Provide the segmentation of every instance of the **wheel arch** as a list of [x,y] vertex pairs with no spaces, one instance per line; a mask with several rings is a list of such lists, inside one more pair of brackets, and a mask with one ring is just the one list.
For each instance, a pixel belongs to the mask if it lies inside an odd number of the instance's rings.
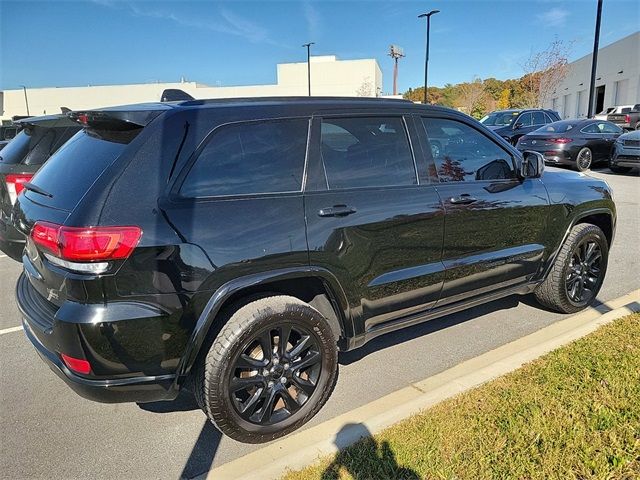
[[597,226],[602,230],[606,237],[609,249],[611,247],[615,234],[615,225],[616,217],[615,212],[607,208],[596,208],[581,212],[574,217],[569,224],[561,240],[549,258],[543,272],[542,279],[546,278],[554,263],[562,247],[565,243],[573,227],[579,224],[592,224]]
[[318,267],[291,268],[259,273],[234,279],[224,284],[213,293],[199,317],[184,354],[178,368],[178,376],[187,376],[196,362],[214,339],[222,324],[215,322],[219,315],[232,305],[271,295],[290,295],[310,304],[327,318],[336,337],[339,349],[346,349],[349,338],[353,337],[353,327],[350,320],[348,305],[345,293],[337,279],[328,270]]

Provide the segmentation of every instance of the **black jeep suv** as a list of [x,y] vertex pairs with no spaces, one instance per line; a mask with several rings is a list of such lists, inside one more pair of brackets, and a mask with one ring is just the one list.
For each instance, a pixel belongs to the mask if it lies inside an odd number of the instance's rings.
[[[470,117],[451,110],[396,100],[319,98],[267,98],[149,104],[70,113],[83,127],[26,185],[13,212],[13,223],[28,237],[16,293],[27,336],[48,365],[75,391],[90,399],[107,402],[171,400],[184,388],[192,388],[203,411],[222,432],[240,441],[256,443],[274,439],[303,425],[320,409],[332,392],[337,376],[337,352],[357,348],[376,336],[508,295],[533,292],[544,306],[563,312],[576,312],[593,302],[603,282],[617,218],[611,190],[605,182],[570,171],[545,171],[541,154],[520,152]],[[432,154],[431,138],[439,139],[438,154]]]
[[547,124],[561,120],[557,112],[552,110],[540,109],[512,109],[510,110],[502,110],[491,112],[480,120],[481,123],[515,146],[519,138]]
[[32,117],[14,122],[15,128],[20,128],[20,132],[0,152],[0,252],[20,262],[25,244],[25,237],[14,228],[9,221],[12,208],[16,201],[18,195],[23,189],[25,183],[30,181],[39,168],[48,160],[51,155],[76,133],[81,129],[77,123],[72,121],[65,115],[50,115],[38,117]]

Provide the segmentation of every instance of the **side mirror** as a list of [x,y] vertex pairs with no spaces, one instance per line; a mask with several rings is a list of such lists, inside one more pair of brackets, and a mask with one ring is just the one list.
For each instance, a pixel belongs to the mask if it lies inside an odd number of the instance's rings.
[[527,150],[522,153],[522,159],[519,166],[519,174],[521,178],[537,178],[541,177],[544,170],[544,158],[542,154],[538,152]]
[[513,128],[515,130],[517,130],[523,127],[523,123],[521,122],[519,122],[515,124]]

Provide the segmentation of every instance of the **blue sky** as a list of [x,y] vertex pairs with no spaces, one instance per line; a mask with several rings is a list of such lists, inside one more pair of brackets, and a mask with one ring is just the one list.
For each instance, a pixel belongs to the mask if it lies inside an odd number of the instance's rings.
[[[401,91],[422,84],[424,53],[424,20],[417,20],[417,14],[433,9],[442,11],[432,18],[430,69],[430,85],[467,81],[475,77],[513,78],[522,75],[521,65],[531,53],[545,48],[556,37],[572,43],[572,59],[588,54],[592,47],[596,0],[558,0],[466,1],[458,0],[406,1],[231,1],[127,1],[123,0],[47,1],[18,1],[0,0],[0,88],[66,86],[179,80],[181,76],[211,85],[238,85],[276,83],[276,63],[306,60],[306,51],[300,45],[313,40],[312,54],[334,54],[343,59],[376,58],[383,69],[384,92],[392,90],[392,61],[386,54],[391,43],[403,46],[406,56],[400,63],[399,87]],[[636,0],[604,0],[601,45],[605,45],[636,31],[640,22],[640,3]]]

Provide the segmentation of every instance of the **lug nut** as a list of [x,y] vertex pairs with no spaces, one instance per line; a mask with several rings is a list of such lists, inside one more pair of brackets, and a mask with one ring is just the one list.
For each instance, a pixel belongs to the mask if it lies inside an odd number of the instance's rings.
[[277,365],[279,362],[279,360],[276,355],[273,359],[273,364]]
[[287,363],[285,363],[284,366],[285,369],[289,369],[290,367],[291,366]]
[[273,381],[269,381],[268,383],[268,387],[273,387],[274,383]]
[[281,377],[280,382],[280,383],[285,384],[287,381],[288,380],[284,377]]
[[264,369],[262,373],[263,376],[265,376],[269,375],[269,370],[265,369]]

